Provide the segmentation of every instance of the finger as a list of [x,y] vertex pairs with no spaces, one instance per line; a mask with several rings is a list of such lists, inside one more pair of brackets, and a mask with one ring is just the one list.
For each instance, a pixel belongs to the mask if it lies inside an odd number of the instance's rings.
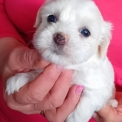
[[73,86],[72,86],[70,90],[66,99],[61,107],[57,108],[57,110],[55,114],[54,115],[54,111],[52,109],[52,113],[49,111],[46,112],[46,117],[50,120],[48,121],[53,121],[60,122],[58,121],[62,122],[65,121],[65,120],[72,112],[74,110],[80,99],[81,94],[83,90],[83,88],[84,87],[75,85]]
[[24,63],[24,67],[26,67],[30,69],[37,69],[46,67],[48,64],[49,66],[49,62],[43,60],[40,55],[36,50],[28,49],[23,49],[23,50],[20,56],[20,60],[23,60],[21,61],[22,63],[22,67]]
[[34,81],[29,83],[30,84],[27,84],[20,89],[18,93],[17,91],[15,94],[15,97],[17,102],[22,104],[35,103],[42,101],[44,98],[48,93],[53,86],[60,75],[61,71],[62,73],[63,68],[59,66],[52,64],[47,67],[45,69]]
[[[72,78],[73,72],[74,71],[68,70],[64,70],[61,74],[54,86],[52,88],[50,92],[50,95],[46,98],[45,99],[44,104],[45,103],[48,103],[44,106],[47,106],[44,108],[48,107],[48,109],[51,109],[56,108],[62,105],[64,101],[64,100],[66,97],[68,92],[71,85]],[[45,101],[49,101],[47,102],[45,102]]]
[[81,95],[82,92],[84,87],[82,86],[75,86],[71,88],[67,97],[67,98],[64,103],[60,108],[58,108],[57,112],[58,116],[62,117],[61,118],[61,120],[65,121],[65,120],[72,112],[76,107],[80,99]]
[[[17,47],[19,48],[15,48],[11,54],[10,59],[11,61],[9,62],[14,62],[14,65],[18,65],[15,67],[18,67],[18,70],[26,70],[43,68],[48,65],[49,65],[49,62],[42,60],[41,56],[39,54],[36,50],[30,49],[26,47]],[[15,61],[16,59],[16,63]]]
[[[116,92],[116,96],[115,97],[118,102],[118,106],[115,108],[109,105],[108,104],[103,107],[98,113],[98,115],[102,118],[106,119],[109,118],[113,118],[115,115],[120,114],[122,113],[122,99],[121,95],[122,97],[122,92]],[[109,113],[109,114],[108,115],[108,113]],[[109,116],[106,116],[107,115]]]
[[64,100],[66,97],[68,92],[71,85],[71,82],[73,71],[69,70],[66,70],[62,72],[52,88],[48,94],[43,100],[44,101],[38,102],[40,103],[33,104],[34,109],[37,110],[45,110],[54,109],[62,105],[64,101]]
[[40,57],[40,59],[33,67],[33,69],[37,69],[36,70],[45,68],[46,67],[49,65],[49,62],[46,61]]
[[6,102],[9,108],[10,108],[14,110],[19,111],[25,114],[37,114],[41,112],[39,111],[34,110],[31,106],[33,105],[31,104],[21,104],[16,101],[16,98],[13,97],[16,97],[12,94],[7,97],[6,98]]
[[[107,104],[98,112],[98,116],[105,121],[108,121],[106,120],[114,117],[114,114],[117,114],[116,111],[117,113],[116,109],[111,106]],[[108,113],[109,113],[109,114],[108,115]],[[106,117],[106,115],[107,115],[107,116]]]

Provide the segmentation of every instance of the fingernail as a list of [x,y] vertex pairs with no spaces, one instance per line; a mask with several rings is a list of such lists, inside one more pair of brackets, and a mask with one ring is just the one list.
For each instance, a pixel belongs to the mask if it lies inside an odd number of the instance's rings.
[[77,86],[76,90],[76,94],[79,95],[81,95],[82,91],[83,91],[84,87],[79,85],[80,86]]

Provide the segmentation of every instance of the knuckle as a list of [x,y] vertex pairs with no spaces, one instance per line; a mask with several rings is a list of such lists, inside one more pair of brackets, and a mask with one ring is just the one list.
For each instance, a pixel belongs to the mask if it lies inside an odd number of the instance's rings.
[[22,57],[21,57],[23,62],[27,65],[25,65],[27,69],[28,68],[34,69],[34,67],[38,61],[38,57],[39,57],[37,52],[36,51],[32,49],[26,48],[27,49],[23,49]]
[[35,58],[31,58],[33,57],[33,50],[27,50],[24,54],[24,58],[28,65],[33,65],[34,61]]
[[51,122],[63,122],[65,120],[61,120],[63,119],[57,114],[54,116],[53,115],[51,119],[48,120]]
[[[38,110],[37,103],[35,103],[33,104],[29,107],[29,113],[32,114],[36,111],[38,111],[37,108]],[[41,111],[41,110],[40,109],[40,111]]]
[[62,118],[57,115],[55,119],[55,122],[63,122],[63,120],[61,119]]
[[54,103],[52,102],[49,103],[49,108],[51,109],[55,109],[56,107]]
[[[36,106],[36,104],[29,104],[28,106],[27,104],[26,108],[25,108],[18,110],[24,114],[36,114],[40,113],[41,109],[39,112],[39,110]],[[22,106],[24,107],[26,106],[24,106]]]
[[[38,108],[38,103],[32,103],[34,104],[30,104],[26,106],[27,107],[22,109],[19,111],[25,114],[36,114],[40,113],[41,110],[39,106]],[[25,107],[24,105],[23,107]],[[23,111],[23,109],[24,109],[24,110]]]
[[35,91],[31,91],[28,95],[27,100],[30,102],[39,102],[43,100],[45,95],[44,95],[41,93]]
[[63,100],[62,99],[54,98],[50,101],[50,108],[53,109],[54,109],[61,106],[63,104]]
[[58,108],[59,107],[63,104],[64,101],[62,99],[59,99],[55,100],[55,104]]
[[72,73],[68,72],[63,71],[65,72],[63,72],[63,77],[65,81],[71,81],[72,77]]
[[45,96],[45,93],[39,91],[39,89],[33,88],[32,84],[29,83],[28,86],[28,90],[27,101],[29,101],[31,103],[39,102],[43,100]]
[[70,81],[72,79],[67,75],[65,75],[64,78],[65,81]]
[[54,76],[50,74],[49,74],[47,78],[46,79],[46,80],[51,82],[55,82],[56,80],[55,76]]

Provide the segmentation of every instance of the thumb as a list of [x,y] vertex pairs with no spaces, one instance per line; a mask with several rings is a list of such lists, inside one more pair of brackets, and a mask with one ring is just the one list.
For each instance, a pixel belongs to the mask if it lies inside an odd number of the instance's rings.
[[9,62],[16,64],[16,65],[18,68],[19,69],[20,67],[20,71],[22,68],[22,70],[27,69],[27,70],[34,69],[38,69],[46,67],[46,66],[50,64],[46,61],[44,61],[37,51],[33,49],[30,49],[27,47],[22,46],[22,47],[15,48],[12,52],[10,57],[11,61]]
[[[115,109],[116,108],[114,108],[108,104],[106,104],[97,114],[99,115],[94,119],[99,120],[98,122],[100,122],[102,121],[103,122],[103,121],[108,122],[106,121],[110,122],[108,121],[112,119],[115,112],[116,112]],[[100,120],[101,120],[101,121],[100,121]]]

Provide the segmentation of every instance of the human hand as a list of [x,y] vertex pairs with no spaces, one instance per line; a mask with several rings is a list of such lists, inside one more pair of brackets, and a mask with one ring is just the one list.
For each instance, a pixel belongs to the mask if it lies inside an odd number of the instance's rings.
[[65,71],[61,72],[62,70],[57,68],[57,66],[55,65],[50,65],[44,70],[43,74],[41,74],[33,81],[28,84],[27,84],[20,89],[19,92],[15,92],[15,93],[8,96],[6,94],[6,100],[10,108],[20,111],[27,114],[40,113],[41,111],[45,111],[45,117],[50,121],[54,121],[58,122],[59,121],[63,122],[71,112],[72,112],[79,100],[82,87],[76,86],[76,85],[70,88],[71,81],[72,71]]
[[60,121],[64,121],[67,117],[73,110],[77,104],[79,100],[81,92],[82,92],[82,87],[75,85],[70,88],[73,71],[65,70],[61,67],[51,64],[40,59],[38,53],[35,51],[23,46],[20,46],[16,48],[15,47],[6,59],[6,61],[4,57],[4,64],[6,64],[7,65],[3,65],[3,76],[4,84],[7,79],[8,78],[17,73],[20,72],[28,71],[32,69],[42,68],[46,67],[44,71],[33,81],[25,85],[17,92],[8,96],[6,92],[4,95],[5,99],[9,107],[15,110],[21,111],[22,113],[31,114],[36,113],[40,113],[41,111],[45,111],[45,117],[50,121],[56,121],[56,122]]
[[98,112],[99,118],[100,116],[100,121],[98,122],[102,121],[100,122],[122,122],[122,92],[116,92],[116,97],[115,97],[118,102],[118,106],[115,108],[111,107],[113,106],[107,105]]

